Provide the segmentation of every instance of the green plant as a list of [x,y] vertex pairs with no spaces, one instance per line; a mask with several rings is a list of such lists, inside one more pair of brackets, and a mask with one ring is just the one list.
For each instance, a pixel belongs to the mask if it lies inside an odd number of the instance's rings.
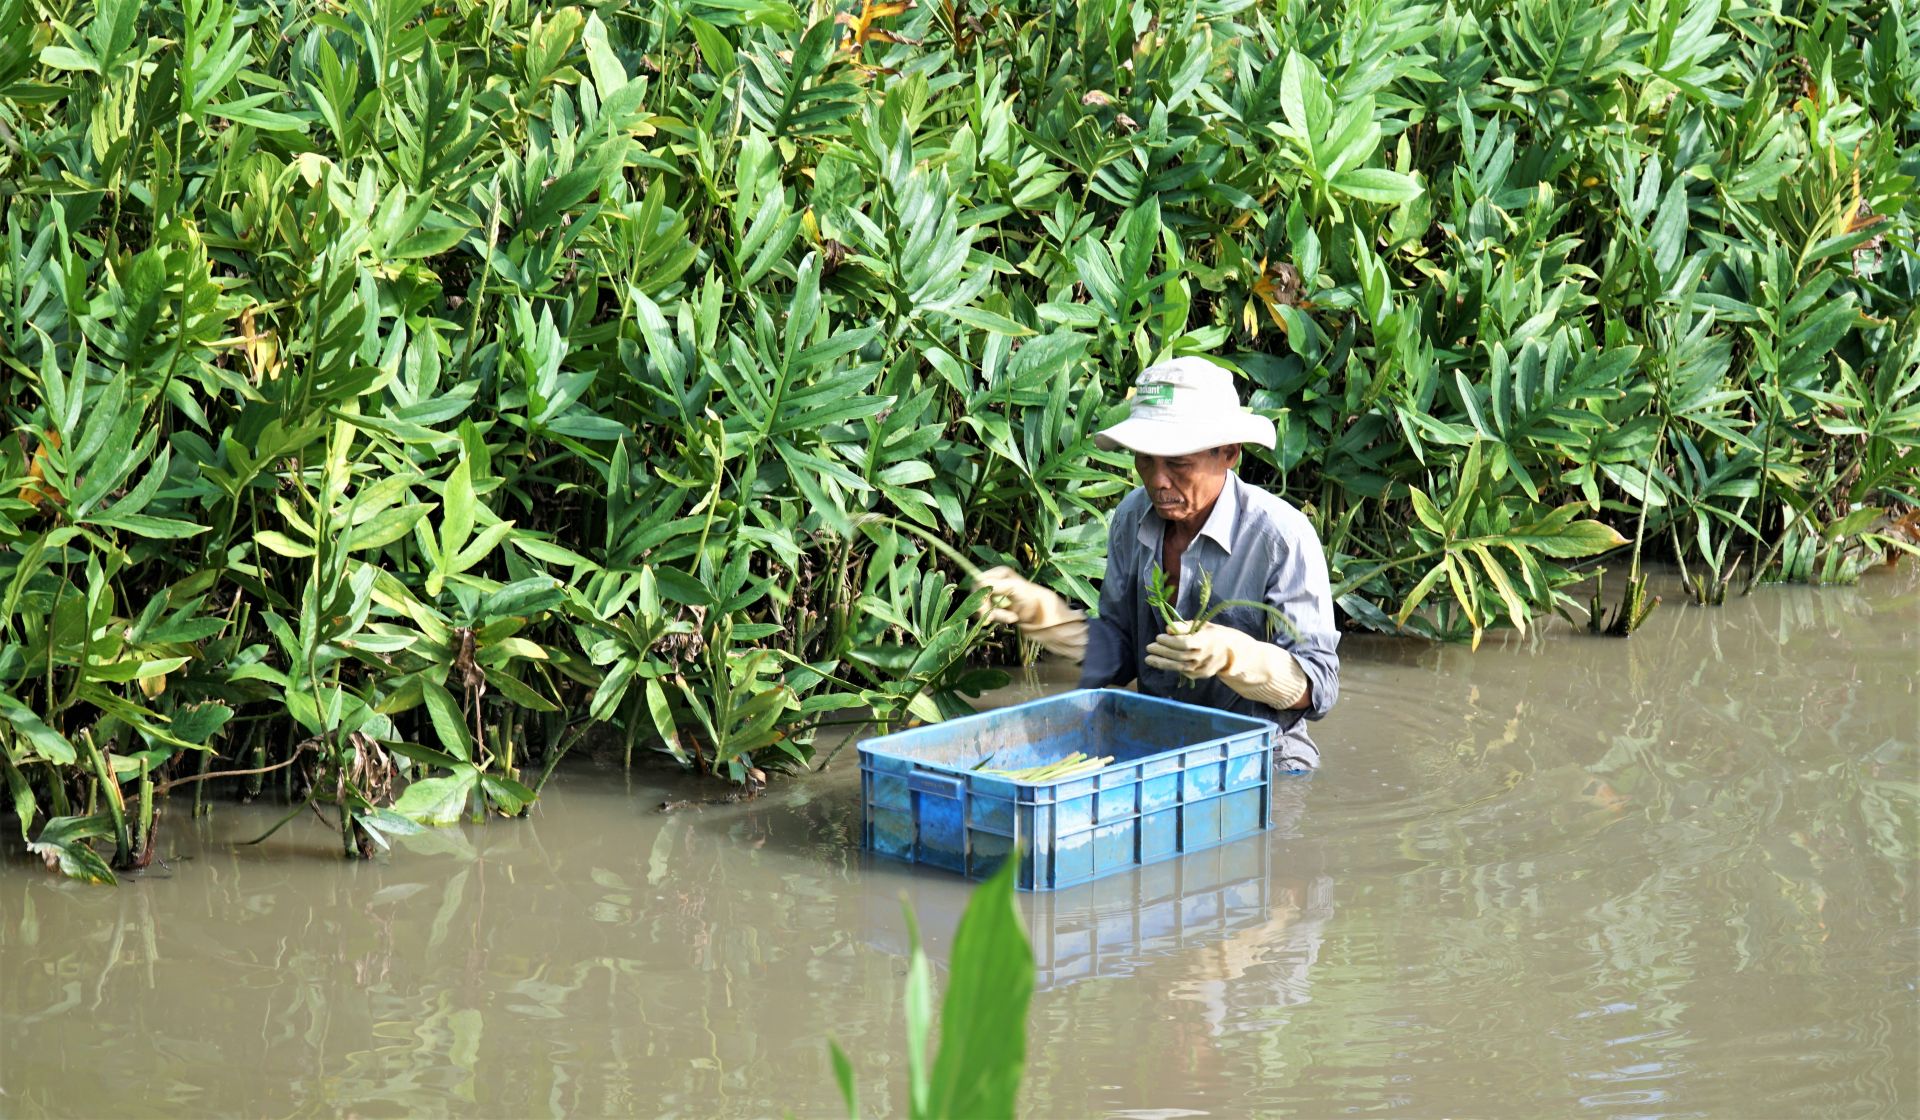
[[[1026,1020],[1035,974],[1031,947],[1015,906],[1014,877],[1017,861],[1008,858],[998,871],[973,892],[954,935],[947,990],[939,1008],[939,1044],[930,1067],[927,1061],[934,1019],[932,971],[922,947],[911,908],[905,910],[911,945],[904,1000],[907,1029],[908,1115],[918,1120],[1014,1117],[1026,1060]],[[851,1118],[860,1116],[854,1066],[836,1042],[829,1042],[835,1074]]]

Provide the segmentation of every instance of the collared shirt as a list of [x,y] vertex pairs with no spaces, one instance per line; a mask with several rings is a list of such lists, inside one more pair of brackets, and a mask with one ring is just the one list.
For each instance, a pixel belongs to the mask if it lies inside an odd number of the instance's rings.
[[1267,613],[1244,607],[1226,609],[1212,621],[1273,641],[1292,653],[1310,683],[1310,707],[1285,712],[1240,696],[1217,678],[1188,682],[1175,673],[1146,666],[1145,649],[1166,627],[1146,595],[1153,569],[1161,565],[1166,523],[1152,508],[1144,489],[1136,489],[1123,500],[1110,520],[1107,566],[1096,616],[1090,623],[1080,686],[1086,688],[1120,686],[1137,681],[1140,692],[1273,720],[1281,729],[1275,760],[1295,768],[1316,768],[1320,753],[1305,729],[1305,721],[1322,718],[1337,700],[1339,662],[1329,579],[1323,548],[1308,518],[1290,503],[1242,481],[1232,471],[1200,532],[1181,557],[1176,607],[1183,619],[1197,615],[1202,570],[1211,574],[1213,601],[1250,600],[1276,607],[1291,621],[1294,634],[1272,624]]

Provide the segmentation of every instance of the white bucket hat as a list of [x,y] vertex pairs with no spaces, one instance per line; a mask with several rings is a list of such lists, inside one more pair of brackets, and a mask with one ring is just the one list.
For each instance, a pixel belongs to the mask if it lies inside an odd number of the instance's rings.
[[1183,456],[1212,448],[1250,443],[1273,449],[1277,438],[1274,422],[1241,407],[1230,371],[1202,358],[1189,356],[1158,363],[1142,371],[1131,399],[1129,418],[1094,435],[1095,445],[1104,450],[1123,449],[1163,457]]

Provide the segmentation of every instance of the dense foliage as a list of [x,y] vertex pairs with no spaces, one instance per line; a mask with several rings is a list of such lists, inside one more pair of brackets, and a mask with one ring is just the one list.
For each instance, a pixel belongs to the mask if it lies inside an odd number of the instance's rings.
[[294,799],[333,807],[350,853],[397,829],[526,806],[548,764],[592,721],[738,782],[804,759],[823,719],[943,717],[999,675],[968,664],[980,630],[961,574],[922,534],[1093,600],[1108,508],[1129,485],[1128,463],[1090,445],[1144,364],[1198,352],[1235,366],[1284,439],[1246,469],[1309,511],[1328,545],[1343,613],[1357,625],[1455,639],[1569,608],[1570,562],[1636,542],[1676,558],[1705,599],[1734,576],[1846,579],[1915,526],[1920,328],[1915,321],[1920,22],[1905,0],[1749,6],[1706,0],[1259,3],[1248,0],[657,0],[635,5],[397,0],[0,0],[0,597],[0,761],[23,838],[70,874],[110,876],[88,841],[110,839],[122,867],[146,858],[155,796],[199,773],[275,768]]

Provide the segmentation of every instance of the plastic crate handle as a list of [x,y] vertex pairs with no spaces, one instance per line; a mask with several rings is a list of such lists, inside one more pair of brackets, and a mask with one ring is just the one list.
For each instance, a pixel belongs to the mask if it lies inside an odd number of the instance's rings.
[[957,800],[963,798],[965,793],[965,783],[957,777],[924,771],[915,771],[909,775],[907,784],[910,791],[933,795]]

